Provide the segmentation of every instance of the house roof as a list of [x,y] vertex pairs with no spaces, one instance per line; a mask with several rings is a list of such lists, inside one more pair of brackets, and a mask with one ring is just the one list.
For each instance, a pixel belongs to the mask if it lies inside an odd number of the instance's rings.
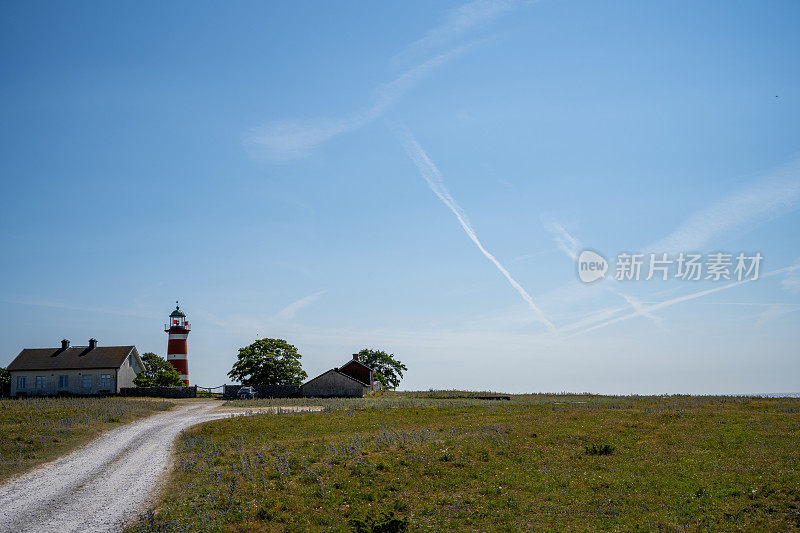
[[373,369],[367,365],[357,359],[351,359],[346,363],[339,368],[343,368],[352,364],[357,364],[369,370],[369,371],[373,371]]
[[7,368],[8,371],[47,370],[52,370],[114,368],[119,368],[131,352],[135,350],[135,346],[114,346],[89,348],[77,346],[65,349],[57,348],[23,349]]
[[307,385],[312,382],[331,372],[335,373],[354,381],[365,387],[369,387],[369,384],[363,382],[347,374],[340,372],[338,368],[334,368],[322,373],[306,382],[300,387]]

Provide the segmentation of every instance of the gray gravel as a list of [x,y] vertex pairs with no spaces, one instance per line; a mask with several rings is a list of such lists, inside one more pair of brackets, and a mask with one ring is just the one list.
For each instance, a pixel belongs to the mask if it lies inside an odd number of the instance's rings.
[[196,402],[114,429],[68,455],[0,485],[0,531],[5,532],[100,532],[121,530],[124,524],[140,513],[147,503],[151,492],[168,466],[171,447],[178,433],[189,426],[214,419],[232,416],[237,413],[216,411],[217,403]]

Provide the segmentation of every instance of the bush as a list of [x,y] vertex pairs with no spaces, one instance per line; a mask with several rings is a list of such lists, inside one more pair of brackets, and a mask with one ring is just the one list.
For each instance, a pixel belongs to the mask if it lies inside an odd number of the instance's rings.
[[144,367],[142,371],[137,374],[133,381],[137,387],[156,387],[185,386],[185,383],[181,380],[180,375],[174,367],[167,361],[156,354],[151,352],[147,352],[141,356]]
[[407,517],[399,518],[394,517],[394,511],[381,514],[378,518],[370,517],[363,519],[351,519],[349,523],[354,533],[401,533],[408,530],[409,520]]
[[0,397],[6,397],[10,396],[11,374],[4,368],[0,366]]
[[585,453],[588,455],[610,455],[614,452],[614,447],[608,444],[604,444],[598,445],[593,444],[590,446],[585,446]]

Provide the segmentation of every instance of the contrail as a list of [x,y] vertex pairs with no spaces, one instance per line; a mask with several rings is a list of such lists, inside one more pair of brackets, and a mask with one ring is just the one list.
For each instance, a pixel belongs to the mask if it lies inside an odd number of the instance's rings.
[[474,0],[470,2],[449,10],[446,15],[445,20],[442,24],[428,31],[424,36],[413,43],[392,59],[393,63],[403,62],[409,58],[454,41],[465,34],[473,30],[478,26],[489,22],[523,3],[517,0]]
[[545,229],[551,233],[559,249],[572,259],[577,261],[577,255],[581,245],[580,241],[568,233],[560,223],[552,221],[548,222],[542,220]]
[[[753,281],[752,279],[745,279],[734,282],[721,286],[689,294],[637,309],[635,312],[600,323],[570,335],[564,338],[570,338],[576,336],[616,323],[640,316],[644,316],[649,312],[659,310],[686,301],[691,300],[717,292],[729,289]],[[789,272],[800,269],[800,265],[794,265],[759,275],[759,279]]]
[[644,251],[674,254],[698,250],[709,242],[729,234],[737,229],[746,228],[751,229],[758,223],[772,219],[797,209],[800,202],[800,159],[795,159],[774,171],[766,178],[753,182],[747,187],[732,193],[704,209],[693,214],[671,234],[647,247]]
[[531,297],[491,253],[487,251],[478,238],[466,215],[450,194],[444,183],[441,173],[409,131],[405,130],[397,132],[408,155],[415,164],[431,189],[437,196],[453,213],[467,235],[474,243],[485,257],[491,261],[534,312],[540,322],[544,324],[550,332],[555,333],[556,328],[536,305]]
[[607,286],[606,289],[615,294],[623,298],[637,313],[650,319],[659,327],[663,329],[663,321],[661,318],[654,315],[650,312],[650,308],[646,307],[641,301],[634,297],[623,293]]
[[[383,115],[392,107],[422,79],[448,61],[486,40],[481,39],[436,53],[388,82],[380,85],[375,89],[371,103],[353,112],[337,117],[274,121],[252,129],[244,136],[243,143],[254,157],[270,161],[284,162],[309,156],[315,148],[335,137],[361,128]],[[434,28],[395,58],[399,59],[418,56],[420,52],[430,53],[455,41],[481,24],[494,19],[525,3],[518,0],[474,0],[448,12],[444,23]]]
[[[558,249],[563,252],[574,261],[577,260],[578,252],[582,246],[581,241],[572,235],[559,223],[555,221],[546,221],[541,217],[545,227],[553,236],[557,244]],[[649,312],[638,299],[623,293],[613,288],[606,285],[606,289],[614,294],[623,298],[633,310],[650,319],[659,327],[663,329],[663,321]],[[563,332],[564,328],[560,328],[559,332]],[[567,328],[574,329],[571,325]]]
[[323,118],[307,120],[273,121],[263,126],[251,129],[244,139],[244,143],[254,156],[273,161],[287,161],[308,156],[319,145],[339,135],[356,130],[372,122],[381,116],[416,85],[418,81],[452,58],[462,53],[475,44],[471,43],[451,50],[434,57],[400,75],[393,80],[380,86],[375,92],[373,103],[367,107],[348,115],[333,119]]
[[272,318],[278,320],[289,320],[293,319],[299,310],[309,305],[315,301],[326,292],[326,290],[322,290],[295,301],[285,307],[275,314]]

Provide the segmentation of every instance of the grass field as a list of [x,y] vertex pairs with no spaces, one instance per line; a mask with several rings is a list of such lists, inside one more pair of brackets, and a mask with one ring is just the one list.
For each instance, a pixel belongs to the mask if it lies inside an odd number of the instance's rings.
[[[134,531],[561,531],[615,530],[630,531],[715,531],[724,530],[783,531],[800,529],[800,399],[709,397],[612,397],[561,395],[513,396],[510,401],[458,398],[456,393],[397,394],[379,398],[314,401],[327,407],[322,413],[263,415],[217,421],[188,430],[180,437],[175,469],[159,504],[128,529]],[[262,400],[230,404],[253,406],[310,402],[307,400]]]
[[167,401],[114,398],[28,398],[24,399],[0,399],[0,481],[64,454],[88,441],[102,431],[155,412],[169,409],[173,404]]

